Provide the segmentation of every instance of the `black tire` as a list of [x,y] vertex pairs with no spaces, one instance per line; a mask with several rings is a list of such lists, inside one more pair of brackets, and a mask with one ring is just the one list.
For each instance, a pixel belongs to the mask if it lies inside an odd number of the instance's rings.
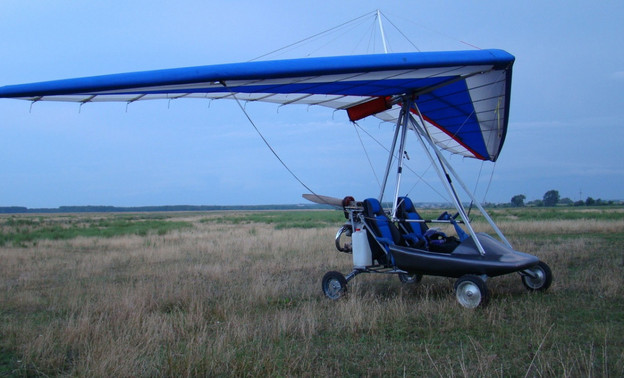
[[474,308],[487,305],[489,301],[489,292],[486,283],[479,276],[473,275],[464,275],[457,280],[454,286],[456,297],[461,306],[468,308]]
[[406,273],[400,273],[399,272],[398,277],[401,282],[405,284],[415,284],[420,283],[422,279],[422,275],[416,273],[412,274]]
[[347,283],[346,279],[342,273],[334,271],[330,271],[325,274],[322,280],[322,288],[324,295],[333,300],[338,299],[346,294],[347,290]]
[[537,277],[532,277],[527,274],[522,274],[522,282],[528,291],[543,291],[547,290],[550,286],[553,278],[551,270],[547,264],[541,261],[536,265],[526,270],[533,273]]

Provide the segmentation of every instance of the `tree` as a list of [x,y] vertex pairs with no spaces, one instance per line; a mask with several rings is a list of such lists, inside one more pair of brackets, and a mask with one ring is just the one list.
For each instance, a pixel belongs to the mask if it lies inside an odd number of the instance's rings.
[[526,198],[526,196],[522,194],[518,194],[520,195],[516,195],[511,198],[511,205],[514,207],[523,207],[525,206],[524,201]]
[[560,195],[559,197],[559,192],[556,190],[549,190],[544,194],[543,201],[543,205],[547,207],[551,207],[556,206],[559,201]]

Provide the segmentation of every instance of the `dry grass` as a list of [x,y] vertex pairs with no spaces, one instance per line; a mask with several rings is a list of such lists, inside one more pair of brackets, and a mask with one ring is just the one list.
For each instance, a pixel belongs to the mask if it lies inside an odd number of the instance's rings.
[[63,241],[39,241],[29,248],[6,246],[0,248],[1,374],[30,375],[148,376],[213,375],[285,375],[308,376],[340,375],[479,376],[570,376],[589,375],[624,375],[623,272],[624,225],[621,220],[586,222],[585,229],[575,221],[539,222],[503,222],[502,226],[518,249],[537,254],[551,265],[556,279],[550,291],[542,295],[528,295],[515,274],[487,282],[493,296],[490,307],[472,312],[459,307],[452,294],[453,280],[426,276],[419,286],[404,286],[393,276],[361,275],[349,284],[350,293],[344,300],[330,301],[321,296],[320,279],[327,270],[351,271],[351,257],[333,250],[334,227],[307,229],[281,229],[262,223],[207,222],[205,213],[174,218],[192,222],[194,227],[159,235],[129,235],[110,238],[79,238]]

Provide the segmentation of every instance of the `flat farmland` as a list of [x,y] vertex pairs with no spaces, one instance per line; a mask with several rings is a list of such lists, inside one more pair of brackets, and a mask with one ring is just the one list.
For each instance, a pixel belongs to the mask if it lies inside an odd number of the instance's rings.
[[[527,293],[517,273],[488,280],[491,297],[488,307],[468,311],[455,302],[452,279],[426,276],[419,285],[405,285],[392,275],[360,275],[349,283],[349,295],[334,302],[321,293],[321,278],[328,270],[351,271],[351,256],[335,250],[333,238],[345,219],[340,211],[296,211],[106,214],[8,215],[0,216],[0,376],[180,376],[213,375],[258,376],[624,376],[624,208],[590,208],[553,208],[493,209],[491,214],[516,249],[537,255],[551,266],[555,280],[547,293]],[[478,217],[474,224],[479,231],[491,232]],[[424,216],[437,218],[437,210]]]

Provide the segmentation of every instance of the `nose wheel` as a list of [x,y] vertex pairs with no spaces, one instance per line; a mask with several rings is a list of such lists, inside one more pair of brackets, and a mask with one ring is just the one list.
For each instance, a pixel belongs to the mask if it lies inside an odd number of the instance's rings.
[[532,291],[543,291],[549,288],[552,282],[552,274],[551,270],[547,264],[541,261],[537,265],[526,270],[522,275],[522,281],[527,290]]

